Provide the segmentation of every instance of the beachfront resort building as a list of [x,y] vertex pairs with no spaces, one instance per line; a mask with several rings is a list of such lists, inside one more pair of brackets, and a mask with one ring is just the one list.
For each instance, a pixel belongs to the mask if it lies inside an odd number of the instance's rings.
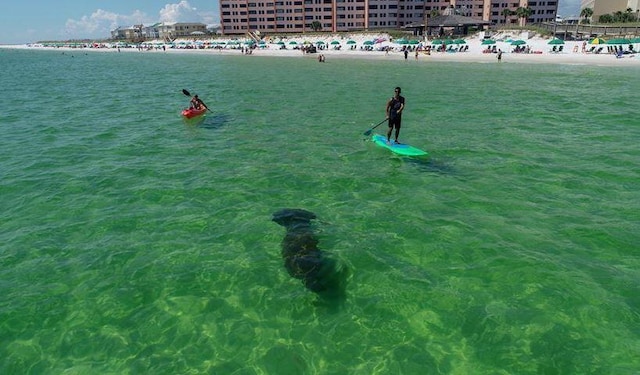
[[168,22],[164,22],[156,25],[158,33],[159,38],[168,40],[172,40],[176,38],[183,37],[195,37],[205,35],[207,32],[207,28],[206,24],[200,23],[188,23]]
[[[525,23],[551,22],[555,20],[559,0],[220,0],[221,27],[220,32],[224,35],[245,34],[250,32],[285,33],[302,33],[314,31],[328,31],[332,32],[413,27],[427,23],[429,18],[438,16],[452,10],[455,14],[490,22],[497,25],[511,24],[516,25],[524,20],[515,15],[516,8],[530,8],[531,12]],[[510,10],[514,15],[505,16],[505,9]]]
[[598,20],[600,16],[607,14],[612,14],[619,11],[624,13],[628,8],[637,15],[640,13],[640,0],[582,0],[580,9],[590,8],[593,12],[592,19]]
[[142,24],[124,27],[119,27],[111,31],[111,38],[115,40],[125,40],[134,41],[154,39],[158,38],[157,24],[155,25],[146,26]]

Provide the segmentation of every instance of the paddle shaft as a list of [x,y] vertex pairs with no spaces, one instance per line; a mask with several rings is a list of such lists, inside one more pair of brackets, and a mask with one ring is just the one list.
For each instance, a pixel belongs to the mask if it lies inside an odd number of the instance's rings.
[[382,124],[389,119],[387,118],[385,118],[385,119],[370,129],[365,132],[364,135],[366,136],[370,135],[373,130]]

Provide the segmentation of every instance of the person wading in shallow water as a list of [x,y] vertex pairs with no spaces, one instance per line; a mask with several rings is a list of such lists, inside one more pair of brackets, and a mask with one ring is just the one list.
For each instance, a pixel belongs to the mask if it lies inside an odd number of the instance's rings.
[[398,143],[398,138],[401,126],[401,115],[403,110],[405,106],[405,98],[399,94],[401,93],[401,87],[396,87],[394,91],[394,96],[387,101],[386,110],[386,115],[388,119],[388,125],[389,129],[387,133],[387,142],[390,143],[391,136],[394,128],[395,128],[395,142]]

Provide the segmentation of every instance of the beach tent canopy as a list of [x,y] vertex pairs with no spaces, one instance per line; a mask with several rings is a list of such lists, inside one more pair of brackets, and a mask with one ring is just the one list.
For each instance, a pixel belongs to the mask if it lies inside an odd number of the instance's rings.
[[629,44],[632,42],[628,39],[622,38],[618,38],[614,39],[611,39],[606,42],[606,44]]

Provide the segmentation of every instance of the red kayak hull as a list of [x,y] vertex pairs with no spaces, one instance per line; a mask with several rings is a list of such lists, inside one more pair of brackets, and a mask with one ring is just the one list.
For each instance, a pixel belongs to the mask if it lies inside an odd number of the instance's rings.
[[181,112],[182,116],[188,119],[192,119],[203,115],[206,113],[207,109],[199,109],[201,110],[191,108],[189,109],[185,109]]

